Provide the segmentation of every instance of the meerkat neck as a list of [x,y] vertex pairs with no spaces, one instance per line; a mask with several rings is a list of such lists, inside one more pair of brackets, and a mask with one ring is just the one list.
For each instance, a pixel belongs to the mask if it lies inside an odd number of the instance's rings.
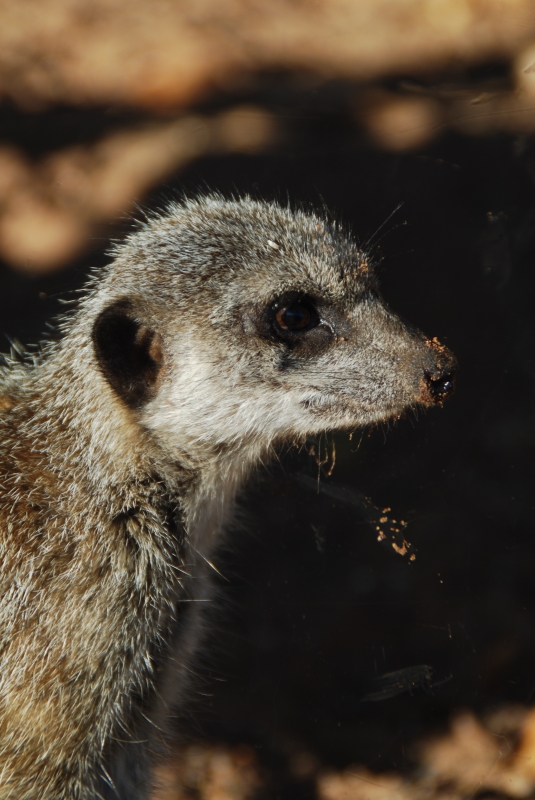
[[[174,442],[173,452],[168,452],[149,430],[142,426],[134,413],[119,402],[105,380],[93,373],[93,381],[98,380],[98,387],[88,383],[88,362],[92,357],[90,347],[79,343],[75,336],[66,339],[37,370],[30,383],[32,387],[33,427],[43,439],[34,443],[42,450],[59,480],[67,475],[71,492],[78,483],[77,491],[93,494],[96,486],[101,497],[107,492],[117,498],[129,494],[131,485],[154,479],[165,487],[167,491],[178,499],[185,529],[204,553],[212,550],[217,534],[231,516],[235,496],[257,463],[266,457],[268,448],[258,444],[239,447],[192,447],[188,438]],[[73,465],[73,469],[65,469],[70,460]]]

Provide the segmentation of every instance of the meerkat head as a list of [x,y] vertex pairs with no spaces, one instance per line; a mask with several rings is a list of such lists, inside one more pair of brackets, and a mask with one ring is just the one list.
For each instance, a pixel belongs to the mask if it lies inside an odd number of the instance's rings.
[[94,356],[103,375],[117,396],[169,452],[215,452],[255,445],[261,448],[275,441],[299,439],[324,430],[350,429],[400,415],[409,406],[440,404],[453,391],[455,359],[437,340],[430,340],[396,316],[381,299],[374,273],[365,253],[334,224],[317,216],[251,200],[227,201],[215,196],[171,206],[165,215],[153,218],[118,249],[117,257],[91,300]]

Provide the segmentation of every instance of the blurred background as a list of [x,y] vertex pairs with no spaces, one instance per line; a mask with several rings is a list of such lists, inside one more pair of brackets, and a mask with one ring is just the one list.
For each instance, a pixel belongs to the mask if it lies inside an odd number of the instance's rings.
[[376,429],[317,441],[259,474],[242,498],[240,518],[217,557],[219,601],[208,613],[210,629],[192,700],[176,725],[181,743],[169,764],[160,767],[158,800],[287,800],[383,800],[535,797],[535,418],[535,8],[533,0],[123,0],[0,0],[0,330],[4,349],[55,335],[49,324],[83,284],[87,271],[105,263],[110,241],[124,236],[142,207],[159,208],[183,194],[216,190],[332,210],[373,253],[386,299],[403,316],[453,349],[461,365],[456,395],[444,406]]

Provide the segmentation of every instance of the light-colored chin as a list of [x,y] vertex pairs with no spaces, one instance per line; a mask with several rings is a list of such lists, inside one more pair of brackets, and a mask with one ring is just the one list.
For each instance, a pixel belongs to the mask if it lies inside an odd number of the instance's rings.
[[144,417],[145,426],[154,432],[164,450],[184,463],[207,462],[216,458],[220,465],[236,457],[249,463],[277,443],[296,441],[325,431],[352,430],[397,418],[407,409],[416,405],[416,399],[388,404],[371,403],[368,407],[352,401],[351,396],[297,391],[254,391],[238,405],[228,391],[213,389],[193,396],[183,395],[178,387],[165,396],[158,398],[148,409]]
[[314,430],[310,433],[322,430],[349,430],[395,419],[399,419],[404,413],[417,405],[416,400],[378,407],[375,405],[369,408],[363,407],[361,405],[353,404],[349,398],[320,398],[316,403],[306,403],[307,416]]

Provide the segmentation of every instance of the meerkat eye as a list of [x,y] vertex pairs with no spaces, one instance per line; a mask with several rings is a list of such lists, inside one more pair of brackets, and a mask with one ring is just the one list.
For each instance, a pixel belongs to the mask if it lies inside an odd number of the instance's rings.
[[319,324],[319,318],[317,313],[311,304],[304,300],[295,300],[289,304],[276,310],[274,321],[274,326],[279,333],[301,333],[315,327]]

